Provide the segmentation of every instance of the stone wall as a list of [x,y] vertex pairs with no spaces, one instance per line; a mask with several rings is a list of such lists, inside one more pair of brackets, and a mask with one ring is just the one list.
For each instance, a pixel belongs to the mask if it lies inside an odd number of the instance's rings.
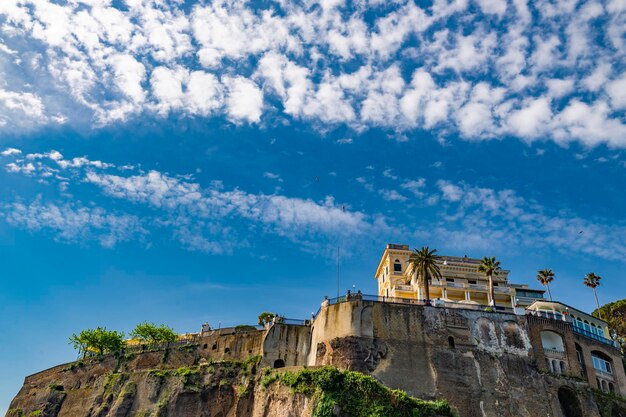
[[[405,390],[412,395],[426,399],[445,398],[464,416],[504,417],[537,416],[574,417],[576,413],[565,416],[558,396],[570,396],[568,401],[577,402],[579,410],[586,417],[601,416],[588,384],[574,377],[581,374],[575,354],[574,341],[579,338],[570,331],[566,335],[568,369],[572,370],[573,378],[569,375],[555,375],[546,371],[543,356],[539,334],[541,326],[529,326],[527,317],[510,314],[362,301],[357,300],[323,307],[312,326],[311,347],[306,364],[311,366],[328,364],[372,374],[388,386]],[[599,343],[586,340],[577,343],[591,345],[595,350]],[[553,321],[549,325],[556,326],[560,324]]]

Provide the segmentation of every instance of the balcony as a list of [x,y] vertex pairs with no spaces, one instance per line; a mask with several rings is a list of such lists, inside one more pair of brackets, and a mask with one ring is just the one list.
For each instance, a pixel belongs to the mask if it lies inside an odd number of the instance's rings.
[[573,332],[583,336],[590,339],[612,346],[616,348],[620,348],[617,342],[603,337],[589,331],[580,328],[576,326],[572,326]]
[[396,285],[394,288],[395,291],[409,292],[413,292],[414,290],[412,286],[410,285]]
[[544,351],[545,356],[549,358],[560,359],[565,359],[566,356],[564,351],[560,351],[553,349],[549,349],[545,348]]
[[497,293],[502,293],[506,294],[510,293],[510,288],[504,287],[494,287],[494,292]]

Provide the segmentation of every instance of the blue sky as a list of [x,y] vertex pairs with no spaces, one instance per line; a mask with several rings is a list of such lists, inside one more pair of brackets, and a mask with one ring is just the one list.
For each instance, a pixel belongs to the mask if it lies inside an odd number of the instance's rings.
[[624,69],[626,7],[622,1],[441,1],[197,2],[130,0],[49,1],[13,0],[0,2],[0,276],[0,415],[4,413],[25,375],[76,357],[66,339],[74,332],[99,325],[128,332],[143,319],[171,325],[179,332],[197,331],[203,322],[225,326],[253,322],[266,309],[300,319],[315,311],[324,295],[335,294],[335,251],[341,246],[341,286],[375,294],[374,269],[386,242],[435,247],[443,254],[498,257],[514,282],[535,284],[536,270],[549,267],[557,273],[552,292],[557,299],[589,311],[595,306],[591,291],[580,283],[590,270],[602,276],[601,303],[625,297],[622,273],[626,256],[626,176],[626,73]]

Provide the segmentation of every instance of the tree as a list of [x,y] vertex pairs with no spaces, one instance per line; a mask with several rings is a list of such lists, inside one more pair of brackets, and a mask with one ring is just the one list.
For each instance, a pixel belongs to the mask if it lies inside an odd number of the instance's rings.
[[541,284],[542,285],[546,286],[549,293],[550,301],[552,301],[552,297],[550,289],[549,284],[554,280],[555,276],[554,272],[550,269],[542,269],[544,270],[539,270],[537,275],[537,279]]
[[428,246],[420,248],[420,250],[414,249],[414,251],[409,258],[407,272],[409,276],[415,275],[419,282],[424,288],[426,304],[430,303],[429,279],[434,278],[441,279],[441,274],[438,263],[442,256],[436,255],[437,249],[430,250]]
[[276,313],[266,312],[262,312],[258,317],[258,321],[259,325],[264,326],[272,322],[272,321],[277,315]]
[[615,335],[615,339],[621,346],[623,353],[626,353],[626,299],[616,301],[606,304],[592,312],[592,315],[599,318],[604,318],[607,322],[612,335]]
[[116,352],[122,349],[124,345],[124,332],[110,331],[105,328],[98,327],[95,329],[88,329],[81,331],[79,335],[74,334],[69,338],[69,342],[84,355],[88,352],[93,352],[99,355],[103,355],[105,353]]
[[494,274],[497,276],[499,271],[501,270],[500,263],[495,257],[484,257],[481,261],[481,263],[478,267],[478,271],[484,273],[488,279],[489,283],[489,290],[491,301],[491,306],[496,307],[493,279]]
[[163,324],[157,326],[157,324],[145,322],[138,324],[130,334],[131,337],[147,343],[154,344],[176,341],[178,337],[173,329]]
[[584,285],[588,287],[593,289],[594,295],[596,300],[597,308],[600,309],[600,307],[597,295],[596,288],[601,285],[600,284],[601,277],[592,272],[589,272],[585,277],[583,281]]

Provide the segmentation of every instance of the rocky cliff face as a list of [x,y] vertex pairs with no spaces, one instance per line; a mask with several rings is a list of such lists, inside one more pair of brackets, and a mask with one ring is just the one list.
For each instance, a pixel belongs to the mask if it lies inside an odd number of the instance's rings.
[[[110,356],[99,359],[92,359],[54,368],[27,378],[25,384],[11,404],[7,417],[268,417],[354,416],[363,415],[363,410],[382,409],[380,416],[452,416],[446,403],[431,403],[413,399],[402,393],[390,391],[366,376],[341,372],[332,367],[313,370],[298,368],[275,370],[260,367],[260,357],[253,357],[245,361],[207,361],[191,349],[171,349],[163,351],[147,352],[118,358]],[[357,391],[367,389],[368,396]]]
[[292,394],[289,389],[278,385],[264,389],[258,384],[259,379],[257,362],[253,360],[247,362],[225,361],[210,363],[202,358],[198,361],[196,353],[174,349],[166,351],[149,352],[120,358],[109,356],[99,360],[91,359],[52,369],[27,378],[25,384],[11,404],[7,417],[29,416],[52,417],[196,417],[257,416],[310,416],[309,398],[301,394]]

